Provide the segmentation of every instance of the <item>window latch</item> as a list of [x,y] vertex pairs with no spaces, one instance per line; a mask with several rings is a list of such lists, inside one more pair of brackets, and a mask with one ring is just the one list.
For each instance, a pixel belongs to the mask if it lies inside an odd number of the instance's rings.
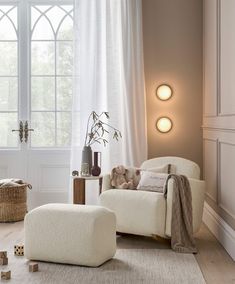
[[29,121],[25,121],[24,131],[24,135],[25,143],[29,142],[28,141],[29,133],[29,131],[34,131],[34,129],[30,128],[29,129],[28,122]]
[[12,129],[12,132],[19,132],[19,137],[21,144],[23,141],[23,132],[24,130],[23,123],[21,120],[19,123],[19,129]]

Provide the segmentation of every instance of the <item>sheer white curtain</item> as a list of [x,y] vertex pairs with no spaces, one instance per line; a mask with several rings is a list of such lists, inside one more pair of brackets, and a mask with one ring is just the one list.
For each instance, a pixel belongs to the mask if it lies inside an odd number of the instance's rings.
[[71,161],[71,169],[80,169],[82,147],[84,143],[85,129],[87,120],[89,113],[93,110],[97,112],[108,111],[110,115],[110,119],[109,123],[121,131],[123,138],[118,142],[114,141],[111,136],[109,139],[109,144],[106,148],[95,145],[91,146],[93,151],[98,149],[102,151],[102,173],[109,172],[113,166],[120,164],[138,166],[146,159],[147,155],[145,99],[144,71],[143,60],[142,29],[142,8],[141,0],[75,0],[75,66],[73,112],[73,119]]

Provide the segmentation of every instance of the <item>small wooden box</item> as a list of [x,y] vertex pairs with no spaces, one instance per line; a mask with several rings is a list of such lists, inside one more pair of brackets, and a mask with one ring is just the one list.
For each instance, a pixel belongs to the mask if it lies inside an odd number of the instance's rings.
[[29,266],[29,272],[37,272],[38,270],[38,263],[30,263]]
[[7,265],[8,263],[8,258],[6,257],[2,258],[0,258],[0,265]]
[[7,251],[0,251],[0,258],[7,258]]
[[1,274],[1,279],[3,280],[7,280],[11,279],[11,271],[10,270],[8,271],[2,271]]
[[17,256],[24,256],[24,245],[15,245],[14,248],[14,254]]

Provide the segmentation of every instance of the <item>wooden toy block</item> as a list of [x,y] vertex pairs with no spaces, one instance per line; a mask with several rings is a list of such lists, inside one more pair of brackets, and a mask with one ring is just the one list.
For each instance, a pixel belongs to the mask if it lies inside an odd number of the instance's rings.
[[11,271],[10,270],[8,271],[1,271],[1,279],[3,280],[7,280],[11,279]]
[[38,263],[30,263],[29,266],[29,272],[37,272],[38,270]]
[[6,257],[4,258],[0,258],[0,265],[7,265],[8,263],[8,258]]
[[0,251],[0,258],[7,258],[7,251]]
[[17,256],[24,256],[24,245],[15,245],[14,248],[14,254]]

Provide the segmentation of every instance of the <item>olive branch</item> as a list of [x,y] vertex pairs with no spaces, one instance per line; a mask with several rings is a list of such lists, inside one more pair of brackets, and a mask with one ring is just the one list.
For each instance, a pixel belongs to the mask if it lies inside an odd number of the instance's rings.
[[103,112],[99,114],[98,114],[94,111],[92,111],[88,118],[86,133],[84,146],[90,146],[94,144],[95,143],[103,144],[105,147],[108,143],[108,139],[107,141],[106,137],[110,132],[111,129],[112,133],[112,138],[118,141],[121,137],[122,138],[121,132],[116,128],[107,123],[102,120],[104,118],[109,119],[109,113],[107,112]]

